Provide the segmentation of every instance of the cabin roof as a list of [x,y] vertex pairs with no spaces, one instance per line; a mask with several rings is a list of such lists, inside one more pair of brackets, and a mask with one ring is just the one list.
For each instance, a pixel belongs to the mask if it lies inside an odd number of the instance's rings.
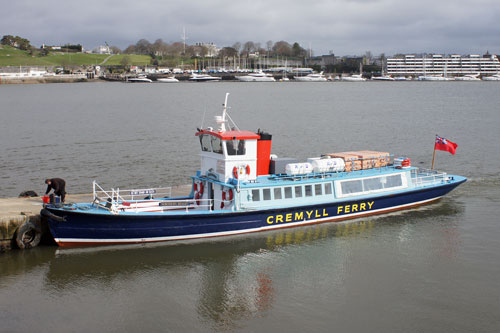
[[260,139],[260,135],[250,131],[240,131],[234,130],[221,132],[217,131],[203,130],[203,129],[199,131],[194,135],[198,136],[202,134],[206,134],[215,136],[221,139],[222,140],[233,140],[240,139],[238,140],[244,139],[242,140],[251,139]]

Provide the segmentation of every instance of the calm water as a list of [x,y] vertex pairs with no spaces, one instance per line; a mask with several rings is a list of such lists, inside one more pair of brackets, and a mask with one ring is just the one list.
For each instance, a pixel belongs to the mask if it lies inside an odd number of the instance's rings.
[[100,83],[0,86],[0,196],[12,197],[27,189],[44,192],[43,180],[48,177],[65,177],[70,193],[90,192],[93,179],[108,187],[135,187],[186,184],[199,163],[196,127],[212,125],[213,115],[220,113],[225,93],[230,92],[230,114],[242,129],[265,129],[273,134],[273,153],[283,157],[306,158],[329,152],[366,149],[388,151],[397,156],[410,156],[414,164],[430,168],[435,133],[453,140],[460,145],[455,156],[438,151],[436,168],[469,177],[469,181],[436,204],[412,211],[340,224],[331,224],[199,242],[64,250],[46,246],[27,251],[12,251],[0,255],[0,331],[174,331],[254,331],[477,332],[497,332],[500,328],[500,224],[497,213],[500,201],[500,85],[493,82],[242,83],[144,84]]

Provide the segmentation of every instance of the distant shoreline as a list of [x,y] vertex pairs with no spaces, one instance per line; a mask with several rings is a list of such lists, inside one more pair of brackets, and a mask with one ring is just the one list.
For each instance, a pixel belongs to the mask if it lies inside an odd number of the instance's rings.
[[59,77],[55,76],[41,77],[0,77],[0,84],[28,84],[51,83],[70,83],[81,82],[96,81],[99,79],[90,79],[79,77]]

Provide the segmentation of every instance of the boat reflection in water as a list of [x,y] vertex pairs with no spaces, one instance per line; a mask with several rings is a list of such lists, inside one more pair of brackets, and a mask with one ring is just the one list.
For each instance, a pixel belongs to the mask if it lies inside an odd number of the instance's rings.
[[[141,298],[148,294],[147,289],[156,288],[156,297],[170,298],[173,300],[164,299],[163,303],[180,303],[186,307],[193,306],[198,314],[212,323],[214,329],[234,329],[239,320],[255,316],[271,308],[276,297],[275,265],[289,266],[288,256],[283,253],[283,247],[296,246],[298,251],[303,246],[313,245],[318,242],[333,240],[337,237],[365,237],[370,234],[375,225],[375,217],[365,220],[348,223],[328,224],[274,231],[264,234],[252,234],[244,238],[233,236],[207,241],[176,243],[163,243],[105,246],[89,248],[58,248],[47,272],[45,287],[49,294],[71,294],[82,288],[92,288],[102,290],[115,289],[117,285],[125,288],[131,293],[130,298],[135,298],[134,293],[138,293],[137,297]],[[346,256],[340,248],[333,263],[338,273],[345,271],[343,267]]]
[[[106,304],[106,311],[97,313],[87,312],[98,317],[92,327],[118,328],[112,319],[119,313],[123,320],[122,325],[131,329],[141,324],[135,321],[138,315],[150,318],[176,317],[186,328],[195,331],[207,326],[216,331],[237,329],[242,322],[255,320],[284,306],[309,293],[316,298],[318,290],[344,290],[348,281],[352,281],[352,268],[365,260],[378,260],[373,257],[381,254],[377,244],[402,244],[431,242],[438,247],[433,251],[446,258],[455,256],[459,242],[455,216],[461,213],[462,207],[452,201],[444,201],[418,209],[394,214],[359,219],[344,223],[314,225],[239,236],[233,236],[196,241],[137,244],[76,248],[39,247],[30,251],[14,251],[0,258],[1,267],[0,280],[4,288],[15,290],[16,301],[23,304],[28,312],[39,311],[40,306],[54,309],[44,314],[48,322],[57,322],[61,314],[71,319],[72,326],[89,328],[89,323],[81,316],[81,300],[98,304]],[[37,286],[19,290],[19,281],[14,276],[23,276],[22,284]],[[169,324],[176,321],[161,319],[156,324]],[[184,319],[194,317],[200,318],[189,323]],[[418,250],[412,257],[421,261]],[[374,253],[365,253],[366,248],[374,249]]]
[[[400,220],[414,221],[419,218],[436,219],[436,210],[445,215],[456,209],[446,203],[437,203],[429,207],[387,216],[372,217],[347,223],[327,224],[273,231],[265,234],[252,234],[243,238],[234,236],[206,241],[179,243],[165,243],[106,246],[91,248],[58,249],[47,273],[46,286],[51,293],[73,294],[76,290],[89,287],[106,290],[121,288],[128,290],[130,299],[143,299],[138,304],[146,302],[161,302],[165,312],[179,313],[175,305],[193,310],[216,330],[229,330],[237,328],[239,322],[260,316],[271,310],[278,298],[283,283],[309,285],[310,272],[305,271],[312,269],[326,270],[317,274],[328,277],[324,282],[340,288],[348,279],[352,245],[384,233],[387,226],[402,230],[411,225]],[[310,261],[311,253],[314,257],[314,263]],[[293,273],[293,282],[288,280]]]

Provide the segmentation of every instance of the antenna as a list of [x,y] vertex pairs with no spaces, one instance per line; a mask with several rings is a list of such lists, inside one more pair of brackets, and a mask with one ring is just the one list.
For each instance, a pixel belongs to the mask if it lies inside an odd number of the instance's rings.
[[183,35],[182,33],[181,38],[183,41],[183,52],[185,55],[186,45],[186,39],[187,41],[188,37],[186,37],[186,34],[185,27],[183,27]]

